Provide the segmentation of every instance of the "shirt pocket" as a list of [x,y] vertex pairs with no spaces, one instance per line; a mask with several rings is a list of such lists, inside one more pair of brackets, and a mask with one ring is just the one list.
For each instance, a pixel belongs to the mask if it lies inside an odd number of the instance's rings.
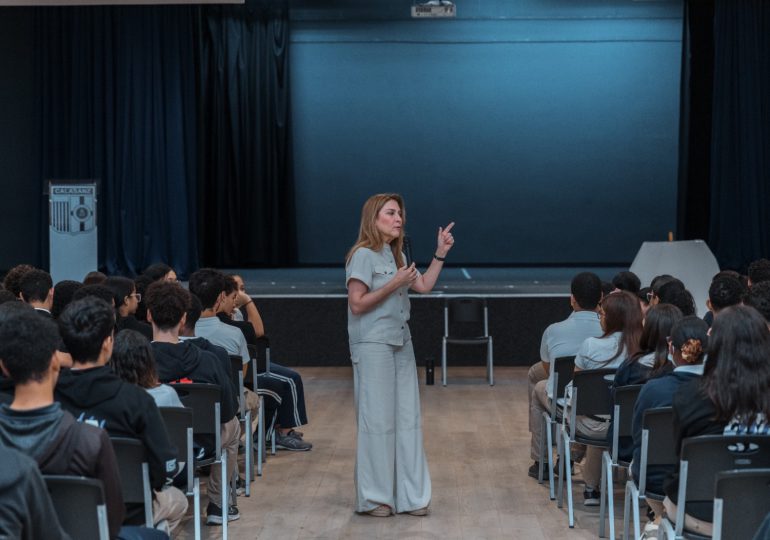
[[392,279],[395,273],[395,269],[387,265],[382,264],[378,264],[373,266],[373,289],[379,289]]

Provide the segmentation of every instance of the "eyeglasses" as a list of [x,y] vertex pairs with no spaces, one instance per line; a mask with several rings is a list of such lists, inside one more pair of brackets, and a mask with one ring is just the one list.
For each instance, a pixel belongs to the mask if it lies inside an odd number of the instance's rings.
[[650,302],[651,302],[654,297],[656,296],[654,292],[651,291],[651,292],[646,293],[646,297],[649,303]]

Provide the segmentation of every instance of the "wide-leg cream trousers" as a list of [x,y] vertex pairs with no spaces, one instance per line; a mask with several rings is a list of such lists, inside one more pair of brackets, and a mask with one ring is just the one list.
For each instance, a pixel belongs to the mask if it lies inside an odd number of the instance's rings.
[[429,505],[431,498],[431,482],[423,446],[418,380],[411,339],[401,347],[378,343],[359,343],[351,346],[357,419],[357,445],[355,477],[357,499],[356,510],[363,513],[383,504],[388,505],[398,513],[420,509]]

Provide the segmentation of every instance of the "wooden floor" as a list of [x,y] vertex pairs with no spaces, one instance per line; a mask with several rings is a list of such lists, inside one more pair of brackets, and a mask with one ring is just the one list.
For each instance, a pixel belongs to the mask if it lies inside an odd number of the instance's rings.
[[[526,539],[597,538],[598,507],[586,508],[582,505],[582,485],[579,474],[575,476],[576,528],[568,529],[566,507],[559,509],[548,498],[547,484],[542,486],[528,476],[529,454],[526,368],[496,368],[494,388],[485,384],[483,368],[454,368],[449,371],[449,386],[421,386],[425,446],[434,490],[430,515],[422,518],[407,515],[379,518],[354,513],[353,471],[354,467],[355,425],[351,368],[301,368],[311,424],[303,428],[305,438],[315,445],[310,452],[280,452],[268,458],[263,475],[252,484],[252,496],[238,498],[241,519],[230,524],[230,537],[237,539],[436,539]],[[179,538],[194,538],[191,517],[180,528]],[[203,538],[221,538],[221,528],[203,526]],[[622,493],[617,491],[616,500],[616,515],[622,513]],[[208,499],[201,497],[204,510]]]

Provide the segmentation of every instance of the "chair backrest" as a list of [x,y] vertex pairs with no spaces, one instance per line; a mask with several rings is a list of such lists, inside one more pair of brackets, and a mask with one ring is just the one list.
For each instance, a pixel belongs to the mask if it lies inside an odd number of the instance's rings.
[[715,485],[714,538],[752,539],[766,517],[770,511],[770,469],[748,469],[717,472]]
[[170,384],[175,390],[184,406],[193,410],[193,427],[195,435],[212,435],[219,436],[219,427],[221,396],[221,389],[218,385],[202,383],[180,384]]
[[618,437],[628,437],[633,436],[632,423],[633,425],[633,411],[638,397],[643,385],[629,385],[615,388],[614,401],[615,412],[619,413],[617,418],[613,417],[613,433],[617,433]]
[[573,378],[575,361],[575,356],[568,356],[564,357],[555,358],[552,363],[551,368],[554,372],[555,383],[554,394],[553,394],[555,398],[560,398],[564,396],[564,392],[566,387]]
[[177,461],[185,463],[188,483],[188,492],[192,491],[193,473],[194,464],[193,459],[193,410],[185,407],[159,407],[160,414],[163,419],[170,442],[177,448]]
[[573,392],[577,391],[577,402],[574,413],[576,416],[601,415],[612,415],[610,383],[605,380],[605,375],[615,373],[615,369],[602,368],[604,369],[584,370],[575,372],[572,380]]
[[444,335],[449,337],[449,325],[456,323],[483,323],[483,336],[487,338],[488,334],[487,303],[486,299],[474,297],[458,297],[460,298],[445,299],[444,312]]
[[682,443],[680,469],[680,484],[686,471],[686,483],[685,500],[688,504],[692,502],[709,502],[713,500],[716,474],[721,471],[762,468],[770,468],[770,437],[761,435],[708,435],[684,439]]
[[143,504],[145,509],[145,522],[148,527],[152,527],[153,523],[152,516],[152,501],[147,451],[143,443],[138,439],[118,437],[110,437],[115,454],[121,480],[121,487],[124,503],[129,504]]
[[230,376],[233,386],[237,391],[239,407],[238,414],[242,415],[245,411],[244,382],[243,367],[242,356],[230,355],[229,356],[231,364]]
[[673,419],[673,411],[672,407],[663,407],[644,410],[643,417],[643,432],[646,431],[648,444],[647,455],[647,465],[674,465],[678,463],[679,459],[676,452],[672,425]]
[[66,532],[74,539],[92,539],[109,540],[109,533],[107,515],[102,483],[97,479],[75,476],[61,476],[45,475],[44,479],[62,528]]

